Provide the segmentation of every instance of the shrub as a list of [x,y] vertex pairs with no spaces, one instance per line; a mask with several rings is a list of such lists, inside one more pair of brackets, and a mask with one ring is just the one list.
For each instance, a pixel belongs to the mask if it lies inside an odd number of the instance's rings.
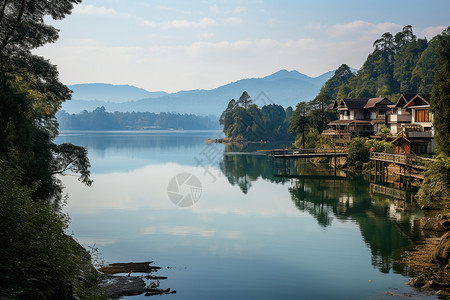
[[71,295],[70,281],[77,273],[82,263],[80,253],[84,250],[72,238],[64,233],[66,225],[61,215],[53,211],[47,201],[38,201],[32,200],[33,188],[28,188],[19,184],[20,172],[13,171],[0,161],[0,221],[0,297],[48,299],[64,299]]
[[357,170],[361,170],[363,166],[364,163],[369,161],[370,159],[370,149],[368,144],[367,144],[365,139],[361,137],[358,137],[353,139],[348,148],[348,157],[347,161],[349,166],[352,167]]

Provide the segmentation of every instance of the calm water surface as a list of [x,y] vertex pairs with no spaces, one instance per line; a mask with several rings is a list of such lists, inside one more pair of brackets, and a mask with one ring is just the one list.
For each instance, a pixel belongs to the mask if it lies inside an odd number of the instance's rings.
[[[291,178],[280,176],[280,171],[268,157],[225,153],[224,145],[205,145],[204,139],[219,137],[219,131],[150,131],[146,132],[62,132],[57,143],[69,142],[87,147],[92,167],[93,186],[85,187],[72,176],[65,176],[63,180],[70,198],[65,209],[71,217],[70,231],[83,246],[96,245],[106,263],[153,261],[163,268],[157,274],[170,278],[161,282],[161,287],[176,289],[178,294],[162,296],[166,299],[396,299],[385,294],[387,290],[397,294],[412,293],[415,299],[428,298],[403,284],[408,280],[405,267],[396,261],[405,249],[412,246],[420,236],[413,226],[413,219],[422,217],[422,212],[408,201],[394,199],[372,192],[369,183],[359,178],[330,177],[321,167],[296,164],[292,168],[298,176]],[[172,178],[181,172],[195,175],[201,183],[201,194],[197,203],[190,207],[178,207],[168,197],[168,185]],[[184,185],[179,189],[180,194],[190,192]],[[235,153],[249,149],[233,149]],[[128,298],[147,298],[142,295]],[[261,145],[252,148],[269,147]]]

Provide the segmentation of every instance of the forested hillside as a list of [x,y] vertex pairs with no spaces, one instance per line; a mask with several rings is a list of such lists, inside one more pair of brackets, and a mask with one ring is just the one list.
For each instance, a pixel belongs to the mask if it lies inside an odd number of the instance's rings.
[[134,130],[157,129],[173,129],[196,130],[204,130],[219,129],[219,123],[215,117],[201,116],[190,114],[167,113],[135,112],[128,113],[118,112],[111,113],[107,112],[104,107],[100,107],[91,112],[84,111],[79,114],[69,114],[64,111],[57,112],[57,116],[61,130]]
[[400,93],[431,93],[436,63],[438,56],[438,49],[437,36],[429,41],[425,39],[418,39],[413,33],[412,26],[408,25],[403,28],[404,29],[394,35],[388,32],[385,33],[373,43],[374,51],[370,54],[360,70],[356,74],[351,72],[349,68],[344,64],[337,70],[334,76],[327,81],[321,91],[327,93],[331,99],[352,98],[365,98],[379,96],[385,96],[395,101]]

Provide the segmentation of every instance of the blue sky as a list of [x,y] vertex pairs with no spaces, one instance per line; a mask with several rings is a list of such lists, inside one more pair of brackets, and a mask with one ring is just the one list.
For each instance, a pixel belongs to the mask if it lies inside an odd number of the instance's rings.
[[61,80],[66,84],[101,82],[116,84],[130,84],[152,91],[165,91],[172,92],[191,89],[209,89],[244,78],[266,76],[281,69],[296,70],[313,77],[334,69],[344,63],[358,69],[372,50],[372,42],[388,31],[394,34],[410,23],[417,37],[433,37],[450,24],[450,0],[438,0],[342,1],[332,0],[296,1],[290,0],[273,1],[263,0],[203,0],[197,1],[175,0],[85,0],[63,21],[48,21],[60,30],[60,39],[55,43],[36,50],[36,53],[50,59],[59,68]]

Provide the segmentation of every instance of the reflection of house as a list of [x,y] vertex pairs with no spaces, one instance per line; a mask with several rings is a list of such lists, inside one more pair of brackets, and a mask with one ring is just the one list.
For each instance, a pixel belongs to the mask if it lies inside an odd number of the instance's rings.
[[338,111],[339,115],[339,119],[331,122],[328,125],[332,127],[321,134],[330,137],[336,145],[347,146],[353,137],[360,136],[367,137],[376,133],[381,126],[386,124],[386,113],[390,108],[391,103],[387,98],[381,97],[376,98],[364,99],[348,99],[336,100],[334,104],[330,105],[329,109]]
[[391,106],[393,111],[388,116],[388,122],[392,134],[399,135],[393,142],[394,144],[394,151],[397,153],[413,153],[417,154],[430,153],[434,152],[434,130],[432,126],[432,121],[433,117],[430,111],[430,95],[426,94],[402,94],[396,104]]

